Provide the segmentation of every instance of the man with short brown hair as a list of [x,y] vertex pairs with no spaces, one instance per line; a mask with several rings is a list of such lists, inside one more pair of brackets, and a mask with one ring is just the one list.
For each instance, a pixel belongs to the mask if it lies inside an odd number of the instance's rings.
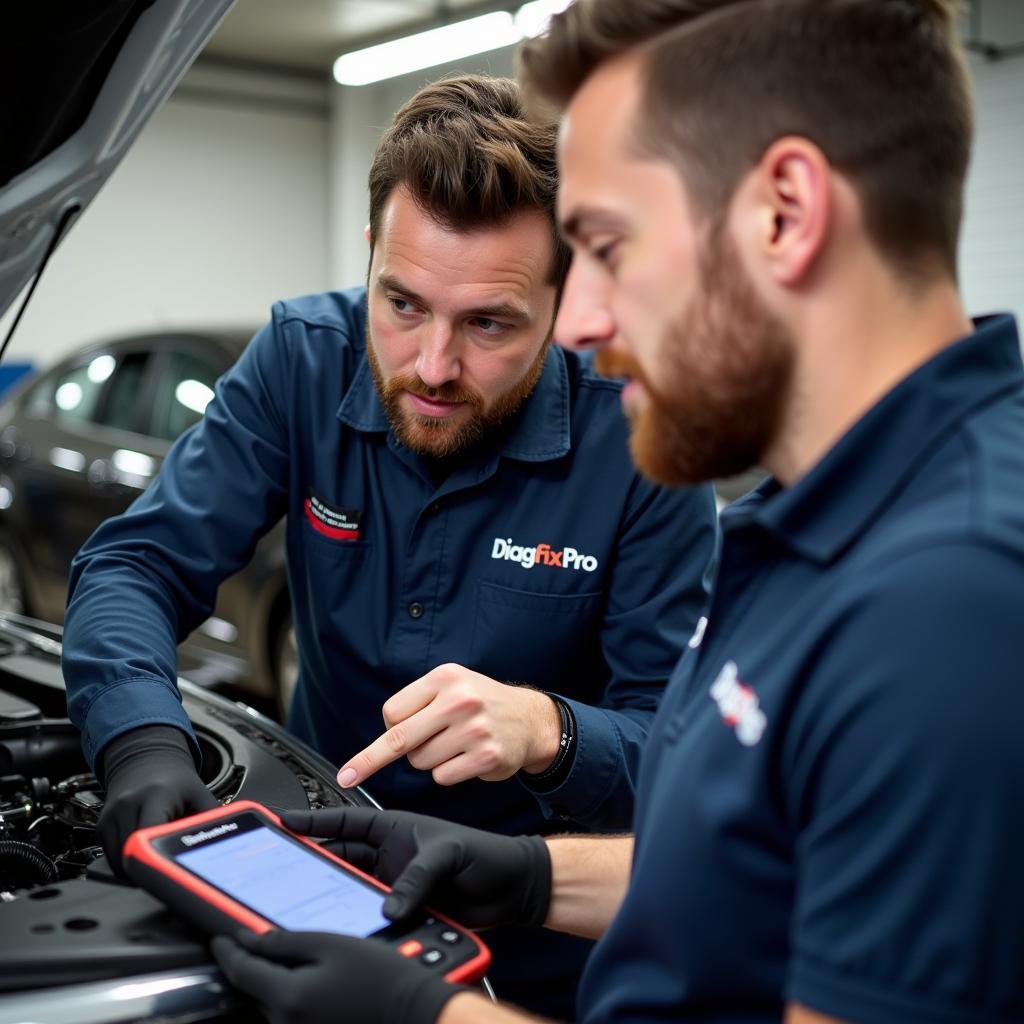
[[[598,366],[625,378],[634,459],[649,477],[683,485],[761,462],[773,477],[722,513],[723,549],[710,605],[675,672],[645,751],[632,838],[497,838],[413,815],[360,811],[288,815],[291,827],[348,842],[394,888],[387,911],[399,919],[424,900],[478,927],[516,920],[600,939],[581,980],[577,1013],[587,1023],[686,1020],[799,1024],[1024,1021],[1024,757],[1021,752],[1024,573],[1024,370],[1013,318],[967,319],[957,288],[955,254],[971,130],[969,89],[951,1],[907,0],[579,0],[522,56],[528,79],[542,98],[561,105],[559,218],[575,252],[554,334],[569,347],[596,349]],[[220,939],[215,949],[230,978],[276,1007],[264,984],[272,976],[295,1005],[314,1006],[317,972],[335,964],[344,980],[387,978],[409,998],[405,1021],[522,1021],[519,1014],[425,980],[363,942],[279,933],[238,946]],[[314,966],[306,974],[283,966],[300,953]],[[369,1006],[351,1022],[378,1020]]]
[[[222,380],[202,422],[172,448],[154,485],[125,514],[101,526],[72,566],[63,660],[72,717],[107,792],[100,832],[115,866],[127,833],[217,802],[198,775],[198,746],[175,689],[175,643],[211,613],[218,583],[245,563],[260,535],[287,514],[287,556],[300,671],[288,727],[339,767],[343,787],[368,782],[378,801],[506,833],[629,828],[641,749],[668,676],[703,607],[717,530],[710,488],[670,491],[645,482],[630,463],[618,385],[593,373],[582,359],[549,343],[569,254],[555,227],[555,126],[530,123],[514,81],[464,75],[424,87],[400,110],[379,145],[371,168],[368,287],[275,303],[272,319]],[[574,988],[589,942],[509,928],[491,939],[501,958],[492,977],[499,991],[547,1013],[571,1014]]]

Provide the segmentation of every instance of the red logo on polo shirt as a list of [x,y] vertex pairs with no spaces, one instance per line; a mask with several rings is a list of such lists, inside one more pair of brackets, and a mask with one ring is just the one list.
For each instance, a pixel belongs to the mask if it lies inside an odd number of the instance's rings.
[[734,729],[737,739],[745,746],[754,746],[759,742],[767,724],[766,716],[759,706],[759,698],[752,688],[740,681],[736,663],[731,661],[726,663],[710,688],[710,695],[715,700],[724,723]]
[[360,533],[361,510],[335,507],[314,495],[309,495],[304,504],[305,515],[312,527],[319,533],[334,540],[345,541],[358,541]]

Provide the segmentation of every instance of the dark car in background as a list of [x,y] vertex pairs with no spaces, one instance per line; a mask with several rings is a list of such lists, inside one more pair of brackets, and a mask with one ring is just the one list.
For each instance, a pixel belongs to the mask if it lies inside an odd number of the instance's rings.
[[[123,511],[153,480],[172,442],[201,419],[218,377],[238,358],[252,331],[150,332],[90,346],[69,356],[39,376],[20,383],[0,406],[0,610],[55,622],[62,622],[70,563],[76,552],[102,521]],[[181,674],[205,685],[240,685],[249,697],[265,698],[278,715],[286,708],[298,673],[285,567],[283,522],[261,540],[249,565],[221,585],[215,613],[185,640],[179,651]]]

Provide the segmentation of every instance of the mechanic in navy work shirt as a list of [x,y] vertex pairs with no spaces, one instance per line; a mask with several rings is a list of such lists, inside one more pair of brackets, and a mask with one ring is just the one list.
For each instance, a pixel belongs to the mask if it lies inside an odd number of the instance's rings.
[[[538,127],[527,119],[514,81],[466,76],[423,88],[399,113],[378,147],[370,174],[370,287],[275,304],[272,319],[220,383],[203,421],[172,448],[154,485],[123,515],[101,526],[72,566],[63,659],[72,717],[108,793],[100,831],[114,862],[129,831],[213,804],[197,773],[198,749],[175,686],[175,645],[212,612],[218,585],[248,560],[259,537],[287,514],[287,559],[301,667],[289,727],[340,768],[343,786],[368,779],[378,801],[508,833],[629,828],[639,757],[669,675],[706,602],[705,579],[717,536],[711,489],[667,490],[643,480],[630,463],[619,385],[595,374],[576,356],[548,344],[569,254],[554,225],[556,126]],[[508,961],[494,976],[498,988],[549,1012],[567,1012],[588,944],[567,938],[522,949],[513,933],[492,938]]]
[[[936,1024],[1024,1021],[1024,373],[1016,327],[1009,316],[969,322],[956,287],[956,251],[973,116],[952,0],[579,0],[522,57],[531,86],[563,108],[559,216],[575,252],[554,335],[577,347],[599,347],[598,366],[631,379],[622,396],[633,417],[633,451],[643,471],[664,482],[693,482],[762,462],[773,478],[723,514],[723,553],[708,613],[674,674],[643,757],[634,838],[490,836],[412,815],[365,810],[294,814],[285,820],[303,831],[342,838],[396,888],[386,909],[396,916],[424,897],[475,926],[518,920],[601,938],[583,976],[577,1013],[582,1020]],[[277,1021],[281,1005],[305,1007],[309,1024],[335,1019],[316,1011],[325,976],[336,989],[364,993],[344,1021],[517,1021],[521,1015],[440,983],[371,941],[281,933],[214,946],[229,978],[258,997]],[[372,1000],[388,978],[389,1000]]]

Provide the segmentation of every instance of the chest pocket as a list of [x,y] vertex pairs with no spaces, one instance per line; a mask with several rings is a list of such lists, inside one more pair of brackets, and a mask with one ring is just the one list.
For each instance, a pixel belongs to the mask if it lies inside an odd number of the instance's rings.
[[586,700],[601,692],[608,673],[600,648],[600,629],[603,595],[601,591],[572,595],[552,595],[521,590],[482,580],[477,582],[470,667],[499,680],[526,684]]
[[373,549],[373,545],[362,541],[338,540],[321,535],[305,521],[302,525],[303,532],[305,575],[315,615],[323,615],[344,605],[349,597],[360,596],[366,601],[365,585],[360,590],[360,584],[365,578],[367,560]]

